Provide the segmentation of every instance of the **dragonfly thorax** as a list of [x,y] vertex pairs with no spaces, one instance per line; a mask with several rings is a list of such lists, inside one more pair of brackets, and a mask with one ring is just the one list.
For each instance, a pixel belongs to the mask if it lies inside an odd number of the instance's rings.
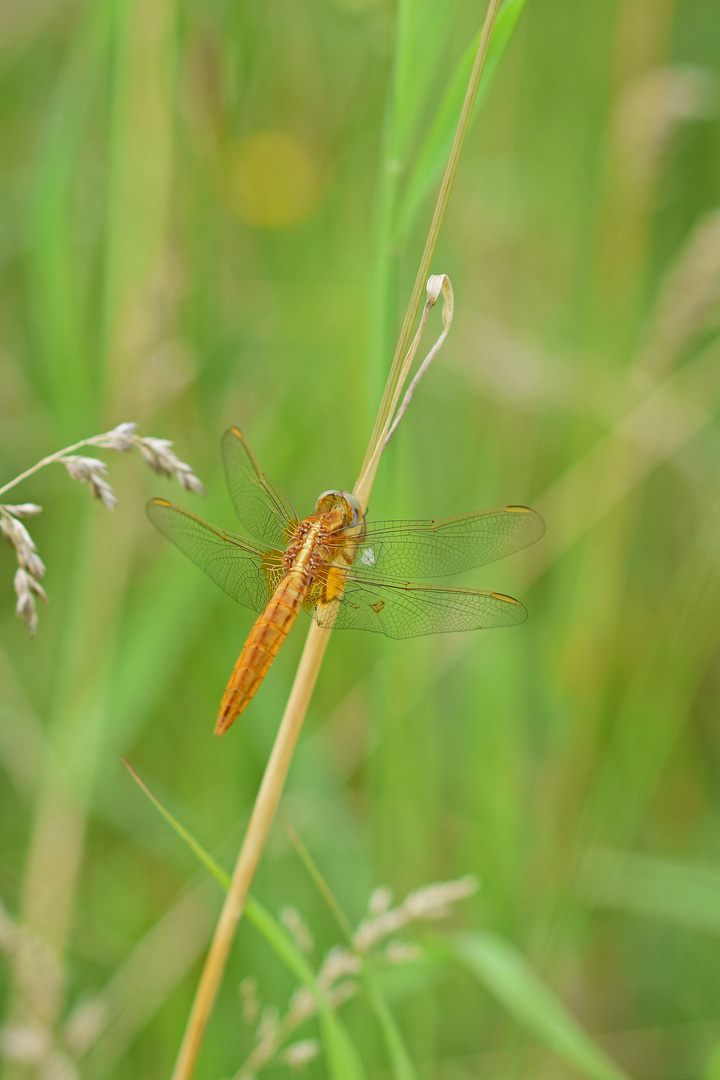
[[335,511],[323,515],[315,514],[301,522],[296,529],[290,542],[283,555],[283,567],[286,573],[295,568],[314,573],[327,556],[327,550],[323,542],[333,533],[344,526],[344,518],[339,511]]

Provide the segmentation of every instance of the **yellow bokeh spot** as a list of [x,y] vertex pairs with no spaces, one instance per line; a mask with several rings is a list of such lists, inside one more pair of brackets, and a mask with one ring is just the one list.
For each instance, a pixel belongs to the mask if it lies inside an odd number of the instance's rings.
[[227,192],[232,212],[245,223],[259,228],[280,229],[299,223],[311,213],[320,198],[321,185],[319,164],[306,147],[294,136],[277,130],[261,130],[245,138],[233,152],[228,163]]

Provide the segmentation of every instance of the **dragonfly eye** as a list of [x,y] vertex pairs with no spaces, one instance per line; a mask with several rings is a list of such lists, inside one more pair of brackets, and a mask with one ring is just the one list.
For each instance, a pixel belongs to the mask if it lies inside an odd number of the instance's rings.
[[316,508],[316,513],[326,513],[335,509],[342,509],[350,526],[358,525],[363,519],[362,508],[357,498],[351,493],[346,491],[328,490],[320,495],[317,501]]
[[352,525],[354,526],[359,524],[363,519],[363,514],[361,505],[358,499],[350,492],[344,492],[343,494],[346,501],[353,512]]

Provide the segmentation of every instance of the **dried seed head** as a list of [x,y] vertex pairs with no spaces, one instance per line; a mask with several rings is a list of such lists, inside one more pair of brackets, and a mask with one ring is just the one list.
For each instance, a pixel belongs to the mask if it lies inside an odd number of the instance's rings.
[[408,919],[435,919],[445,917],[448,913],[450,904],[467,897],[477,891],[478,885],[477,879],[472,874],[456,881],[435,883],[408,895],[402,906],[407,913]]
[[395,965],[416,962],[422,958],[423,954],[421,947],[415,944],[405,942],[395,941],[389,943],[385,950],[385,956],[389,963]]
[[356,954],[341,946],[335,946],[328,952],[318,976],[318,982],[325,990],[342,978],[355,975],[359,973],[361,965],[360,959]]
[[245,1022],[249,1025],[254,1024],[257,1020],[259,1013],[259,1004],[257,996],[257,980],[251,976],[242,980],[239,986],[239,991],[242,1004],[242,1015]]
[[47,597],[41,585],[25,569],[19,567],[14,577],[14,586],[17,596],[16,613],[26,625],[31,635],[34,636],[37,628],[37,610],[34,596],[38,596],[47,604]]
[[[136,423],[124,422],[109,431],[75,444],[45,458],[2,488],[7,492],[20,481],[50,464],[63,464],[71,478],[88,484],[91,494],[111,512],[118,503],[107,478],[107,468],[104,461],[74,452],[85,446],[92,446],[124,453],[137,447],[146,461],[154,470],[170,477],[174,477],[188,490],[203,493],[202,484],[189,466],[175,455],[170,441],[150,437],[142,438],[136,433]],[[30,502],[19,504],[0,504],[0,533],[15,550],[20,568],[14,579],[17,598],[16,612],[33,635],[37,626],[36,597],[47,599],[39,583],[46,570],[30,534],[20,519],[33,516],[41,512],[42,507]]]
[[61,459],[69,474],[73,479],[85,482],[96,476],[107,475],[107,468],[104,462],[98,459],[79,455],[70,455]]
[[380,886],[373,891],[370,897],[368,908],[370,915],[377,917],[389,909],[392,902],[392,891],[386,886]]
[[258,1027],[257,1034],[258,1039],[265,1040],[274,1037],[279,1023],[279,1010],[274,1006],[265,1006],[262,1011]]
[[106,507],[111,512],[117,504],[117,499],[112,490],[108,482],[101,477],[97,476],[93,476],[89,481],[89,487],[92,495]]
[[8,504],[4,504],[3,508],[10,514],[17,518],[22,518],[36,515],[42,512],[42,506],[32,503],[23,503],[14,505]]
[[293,1069],[299,1069],[304,1068],[307,1063],[319,1055],[320,1051],[320,1047],[317,1039],[306,1039],[292,1044],[288,1046],[280,1058],[284,1061]]
[[11,512],[8,507],[3,506],[0,510],[0,529],[8,542],[17,550],[26,547],[32,551],[37,551],[36,547],[27,529],[16,517],[12,516]]
[[18,560],[22,568],[26,569],[29,574],[36,580],[44,576],[46,568],[41,558],[37,555],[36,551],[29,547],[17,547]]
[[111,512],[117,504],[117,500],[109,484],[105,478],[107,474],[107,468],[104,462],[98,459],[79,455],[72,455],[61,459],[71,477],[82,482],[87,482],[92,495]]
[[357,929],[353,939],[356,948],[361,952],[365,952],[378,942],[406,926],[410,922],[417,919],[437,919],[445,917],[449,912],[449,905],[472,894],[478,887],[477,879],[470,875],[456,881],[436,883],[409,894],[403,902],[395,908],[387,910],[377,917],[364,920]]
[[132,422],[125,422],[108,432],[94,439],[92,444],[99,447],[119,452],[124,452],[131,451],[135,446],[135,433],[137,428],[137,424]]
[[306,987],[299,987],[292,995],[288,1012],[292,1015],[296,1026],[309,1016],[313,1015],[316,1009],[316,1003],[312,993]]
[[178,458],[175,454],[170,440],[147,437],[137,437],[137,442],[142,456],[147,465],[160,475],[177,479],[184,488],[204,495],[204,487],[189,465]]
[[37,554],[37,550],[33,540],[25,526],[16,518],[10,514],[7,507],[0,505],[0,531],[11,546],[15,549],[19,565],[37,580],[45,574],[45,566]]
[[373,919],[362,920],[353,937],[354,946],[362,953],[367,952],[374,944],[403,927],[408,921],[400,909],[392,909]]
[[47,602],[47,597],[39,582],[45,572],[45,565],[37,553],[35,544],[27,529],[13,512],[18,512],[30,516],[42,509],[34,504],[22,504],[18,506],[0,505],[0,531],[7,541],[15,550],[19,566],[14,577],[14,586],[17,597],[16,612],[33,636],[37,628],[37,609],[35,600],[36,596]]
[[[377,889],[369,901],[371,916],[360,925],[354,936],[354,949],[336,946],[327,953],[317,975],[317,983],[333,1008],[338,1008],[358,993],[358,978],[365,962],[360,954],[417,918],[437,918],[448,911],[452,903],[466,897],[477,889],[477,880],[469,876],[456,881],[435,883],[412,893],[398,906],[390,908],[391,896],[388,889]],[[253,1080],[272,1059],[299,1067],[309,1061],[314,1040],[306,1040],[287,1046],[287,1041],[301,1024],[317,1013],[317,1000],[304,985],[295,990],[285,1013],[281,1018],[275,1008],[264,1008],[256,1033],[252,1052],[236,1074],[236,1080]],[[417,961],[423,954],[417,945],[394,939],[384,949],[384,961],[394,965]],[[294,908],[285,908],[281,920],[294,932],[305,923]],[[247,980],[239,987],[243,1000],[255,999],[255,981]]]
[[304,952],[309,952],[313,949],[314,943],[314,938],[309,928],[297,909],[291,906],[287,906],[282,911],[280,917],[281,921],[291,933],[299,949]]

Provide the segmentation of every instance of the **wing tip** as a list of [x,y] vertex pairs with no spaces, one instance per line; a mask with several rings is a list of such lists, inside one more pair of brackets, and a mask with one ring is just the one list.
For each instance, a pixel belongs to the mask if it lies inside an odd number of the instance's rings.
[[172,506],[171,502],[166,499],[158,497],[150,500],[148,504],[148,508],[152,506],[159,506],[167,508]]
[[524,605],[519,601],[509,595],[496,592],[491,592],[491,596],[495,599],[507,604],[511,604],[516,610],[517,617],[517,622],[510,625],[513,625],[525,621],[528,617],[528,612]]
[[510,513],[525,514],[531,515],[534,520],[537,531],[537,535],[529,542],[532,543],[544,536],[546,529],[545,521],[538,512],[529,507],[518,505],[509,505],[504,507],[505,511]]

